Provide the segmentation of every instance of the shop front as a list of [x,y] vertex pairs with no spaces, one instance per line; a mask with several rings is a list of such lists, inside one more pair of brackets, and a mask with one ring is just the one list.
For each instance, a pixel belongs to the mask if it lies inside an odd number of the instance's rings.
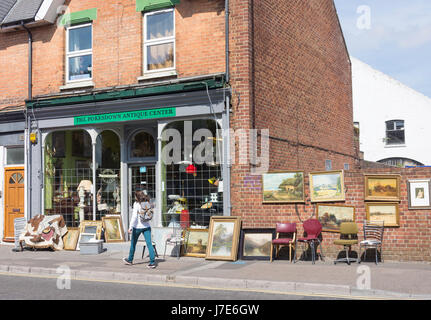
[[[210,90],[197,90],[155,96],[151,95],[130,98],[81,103],[82,97],[63,99],[39,100],[27,106],[33,109],[32,128],[38,135],[38,140],[29,146],[32,171],[36,173],[31,178],[31,205],[27,208],[30,218],[42,213],[46,215],[62,215],[68,228],[78,228],[82,221],[100,221],[105,217],[121,217],[124,235],[126,240],[135,192],[142,191],[150,197],[155,209],[152,225],[155,230],[154,237],[160,248],[164,247],[163,236],[174,226],[198,228],[207,228],[212,215],[229,215],[229,168],[226,161],[227,147],[227,136],[221,133],[229,124],[227,90],[221,86]],[[209,83],[201,82],[206,89]]]

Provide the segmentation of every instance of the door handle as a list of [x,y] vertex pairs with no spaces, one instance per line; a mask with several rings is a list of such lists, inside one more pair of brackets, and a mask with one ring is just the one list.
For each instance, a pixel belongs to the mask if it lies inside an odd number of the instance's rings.
[[19,214],[20,210],[18,207],[18,209],[14,208],[12,211],[12,212],[17,213],[18,212]]

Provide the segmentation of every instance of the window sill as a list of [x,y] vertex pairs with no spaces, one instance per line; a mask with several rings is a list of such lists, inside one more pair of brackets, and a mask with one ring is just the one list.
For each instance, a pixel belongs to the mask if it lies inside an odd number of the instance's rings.
[[137,78],[138,81],[141,81],[151,79],[161,78],[165,77],[176,76],[178,75],[176,70],[173,70],[169,71],[165,71],[152,73],[144,74],[144,75]]
[[77,89],[93,87],[95,86],[93,81],[89,80],[91,81],[82,81],[71,83],[69,83],[65,85],[60,87],[60,90],[64,90]]
[[406,144],[399,144],[397,145],[386,145],[383,147],[388,148],[400,148],[407,147]]

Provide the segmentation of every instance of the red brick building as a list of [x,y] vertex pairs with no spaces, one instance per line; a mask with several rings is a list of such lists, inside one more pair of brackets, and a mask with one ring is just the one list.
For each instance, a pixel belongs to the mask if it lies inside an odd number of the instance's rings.
[[[301,234],[303,221],[315,215],[316,203],[310,202],[308,174],[313,171],[345,170],[346,200],[334,203],[356,206],[356,220],[361,228],[365,213],[362,172],[358,144],[354,135],[352,109],[351,64],[333,1],[303,1],[173,0],[169,1],[125,0],[105,1],[85,0],[53,1],[51,8],[45,0],[32,0],[33,7],[26,7],[22,0],[8,0],[9,8],[2,8],[0,42],[0,107],[3,111],[0,129],[12,136],[25,133],[25,215],[28,219],[40,213],[64,215],[69,227],[77,227],[82,219],[99,220],[109,213],[121,215],[124,228],[128,226],[133,191],[144,190],[155,199],[157,214],[153,222],[157,241],[161,240],[182,210],[187,209],[188,219],[194,225],[207,226],[211,215],[240,216],[243,228],[273,228],[276,222],[296,222]],[[303,170],[305,178],[305,201],[297,204],[262,203],[262,174],[253,174],[254,165],[238,161],[244,154],[236,135],[253,129],[258,131],[260,152],[268,151],[268,171]],[[389,229],[384,254],[391,258],[421,260],[419,242],[412,248],[406,238],[401,251],[396,243],[402,237],[412,235],[416,230],[411,221],[416,216],[424,222],[423,239],[428,239],[430,222],[423,211],[410,212],[406,208],[406,179],[414,174],[402,172],[401,227]],[[188,158],[187,151],[194,151],[200,140],[195,140],[190,150],[185,149],[188,129],[193,133],[200,128],[215,134],[217,129],[231,130],[232,135],[225,135],[211,146],[222,152],[222,160],[199,164]],[[167,165],[161,161],[162,150],[171,140],[163,140],[166,129],[179,129],[182,145],[180,160]],[[324,232],[323,238],[324,253],[332,257],[340,249],[331,243],[339,234]],[[4,213],[0,219],[4,239],[11,239],[9,218],[5,215],[8,204],[3,201]],[[5,111],[12,111],[23,132],[11,130]],[[80,199],[79,189],[86,180],[90,184]],[[3,145],[3,153],[23,142]],[[29,143],[29,133],[36,133],[37,143]],[[269,143],[264,141],[265,129],[269,129]],[[2,171],[16,166],[4,162]],[[425,169],[414,176],[427,177]],[[214,185],[215,180],[223,181],[223,187]],[[234,152],[227,147],[234,142]],[[19,117],[25,111],[25,121]]]

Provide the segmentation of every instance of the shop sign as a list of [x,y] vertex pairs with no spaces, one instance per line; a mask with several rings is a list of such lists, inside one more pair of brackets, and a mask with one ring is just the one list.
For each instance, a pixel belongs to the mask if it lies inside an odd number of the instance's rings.
[[74,125],[81,125],[99,123],[119,122],[124,121],[141,120],[158,118],[171,117],[176,116],[176,108],[170,107],[172,108],[165,108],[144,110],[127,112],[113,113],[94,115],[89,115],[74,117]]

